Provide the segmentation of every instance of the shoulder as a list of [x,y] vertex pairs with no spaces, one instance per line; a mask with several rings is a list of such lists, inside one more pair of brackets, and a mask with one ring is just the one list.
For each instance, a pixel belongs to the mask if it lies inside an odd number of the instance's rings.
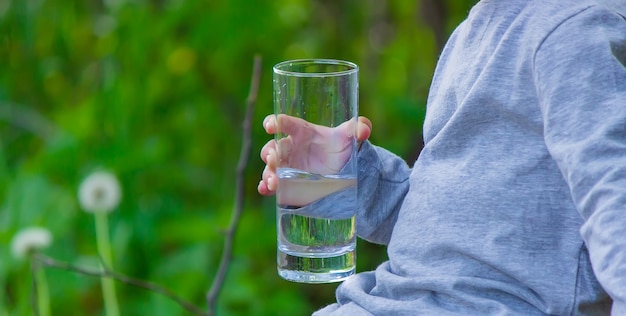
[[626,12],[626,1],[622,0],[531,0],[525,8],[525,13],[532,17],[533,22],[537,25],[542,26],[548,31],[550,31],[567,21],[574,20],[590,15],[601,16],[612,16],[615,18],[623,18]]
[[[553,13],[553,21],[546,29],[534,52],[533,59],[535,74],[538,81],[544,84],[552,84],[558,81],[562,87],[565,81],[577,83],[571,85],[577,87],[581,91],[604,91],[606,95],[610,95],[609,91],[623,91],[624,87],[623,83],[626,78],[626,18],[624,14],[625,0],[562,0],[562,3],[552,0],[547,0],[547,4],[537,4],[549,9],[546,13]],[[576,95],[576,89],[572,88],[570,96]],[[555,84],[549,89],[558,89]]]
[[536,30],[539,40],[537,49],[547,46],[559,46],[572,47],[575,43],[580,46],[597,45],[603,43],[626,40],[626,1],[622,0],[531,0],[526,8],[530,17],[528,23],[535,27],[539,26],[540,30]]
[[545,27],[548,32],[569,21],[573,21],[587,19],[590,17],[596,17],[596,19],[590,19],[597,24],[602,24],[611,19],[617,20],[626,20],[626,0],[531,0],[525,9],[530,15],[534,17],[534,22]]
[[622,0],[596,0],[594,1],[593,1],[595,5],[599,7],[622,16],[622,17],[626,17],[626,1]]

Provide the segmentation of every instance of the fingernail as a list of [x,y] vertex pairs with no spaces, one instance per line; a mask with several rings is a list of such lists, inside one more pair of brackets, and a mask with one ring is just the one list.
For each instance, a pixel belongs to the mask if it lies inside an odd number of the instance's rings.
[[275,189],[274,186],[274,181],[273,177],[269,177],[271,178],[268,178],[267,182],[267,186],[270,191],[273,191]]
[[263,186],[263,180],[260,180],[257,187],[257,190],[260,192]]

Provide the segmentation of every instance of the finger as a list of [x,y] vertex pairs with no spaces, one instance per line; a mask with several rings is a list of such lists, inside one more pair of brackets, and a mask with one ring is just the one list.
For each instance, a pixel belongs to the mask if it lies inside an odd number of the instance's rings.
[[278,155],[276,150],[272,148],[270,148],[266,157],[265,156],[266,167],[274,173],[278,165],[279,161]]
[[257,190],[260,194],[266,196],[270,196],[275,194],[275,191],[270,190],[267,186],[266,182],[265,182],[262,180],[261,180],[258,185]]
[[271,193],[276,191],[278,183],[277,179],[278,179],[274,169],[273,169],[268,166],[266,166],[263,172],[262,177],[262,181],[264,184],[265,188],[267,188],[268,193]]
[[271,150],[276,150],[276,141],[274,140],[270,140],[263,146],[260,152],[260,156],[263,161],[267,164],[268,163],[267,158]]
[[265,117],[263,121],[263,126],[265,130],[268,134],[274,134],[276,131],[277,130],[276,125],[276,117],[274,114],[270,114]]
[[261,180],[258,185],[257,188],[258,193],[265,196],[269,195],[270,192],[265,183],[263,180]]
[[274,195],[276,193],[277,185],[276,176],[274,172],[270,168],[266,167],[264,171],[261,179],[258,185],[257,190],[261,195],[268,196]]
[[290,135],[297,134],[303,127],[307,127],[310,123],[303,119],[283,114],[279,114],[277,120],[275,123],[276,131],[279,131],[285,134]]
[[356,137],[357,141],[361,142],[368,139],[371,133],[372,125],[371,121],[367,118],[363,116],[359,116],[356,122],[356,129],[355,126],[355,120],[351,119],[341,124],[338,128],[344,131],[348,137]]
[[361,116],[358,119],[357,130],[356,135],[357,141],[361,142],[366,140],[370,137],[372,128],[372,123],[367,117]]
[[276,158],[277,163],[279,162],[286,163],[289,161],[289,157],[291,156],[293,144],[293,140],[291,136],[280,139],[274,148],[274,149],[276,153]]

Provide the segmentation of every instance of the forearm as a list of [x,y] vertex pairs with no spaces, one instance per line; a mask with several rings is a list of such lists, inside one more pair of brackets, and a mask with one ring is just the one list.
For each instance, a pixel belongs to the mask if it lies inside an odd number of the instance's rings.
[[362,146],[359,155],[357,227],[357,234],[362,238],[371,242],[382,244],[388,243],[397,218],[398,211],[409,188],[409,177],[411,170],[404,160],[388,151],[373,145],[366,141]]

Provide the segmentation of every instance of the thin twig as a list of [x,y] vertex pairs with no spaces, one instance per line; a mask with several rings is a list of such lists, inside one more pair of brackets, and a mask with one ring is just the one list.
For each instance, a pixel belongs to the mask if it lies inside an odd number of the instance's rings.
[[244,172],[250,152],[251,142],[251,128],[253,111],[257,98],[260,81],[261,69],[261,57],[257,55],[254,59],[254,64],[249,93],[247,100],[246,113],[243,125],[243,130],[241,150],[239,160],[236,171],[236,184],[235,201],[230,223],[225,235],[224,247],[218,271],[209,291],[207,295],[207,299],[209,315],[214,315],[216,301],[223,284],[232,256],[233,241],[242,211],[244,192]]
[[43,266],[65,270],[88,276],[99,277],[109,277],[121,282],[155,292],[163,295],[179,304],[184,309],[196,315],[206,316],[208,314],[198,307],[181,298],[166,288],[150,282],[137,279],[109,270],[105,267],[99,271],[95,271],[82,268],[72,265],[68,263],[59,261],[41,254],[35,254],[33,259]]
[[48,141],[52,139],[55,134],[59,132],[59,128],[37,111],[24,105],[16,104],[8,102],[0,102],[0,120],[4,120],[15,126],[28,131]]

